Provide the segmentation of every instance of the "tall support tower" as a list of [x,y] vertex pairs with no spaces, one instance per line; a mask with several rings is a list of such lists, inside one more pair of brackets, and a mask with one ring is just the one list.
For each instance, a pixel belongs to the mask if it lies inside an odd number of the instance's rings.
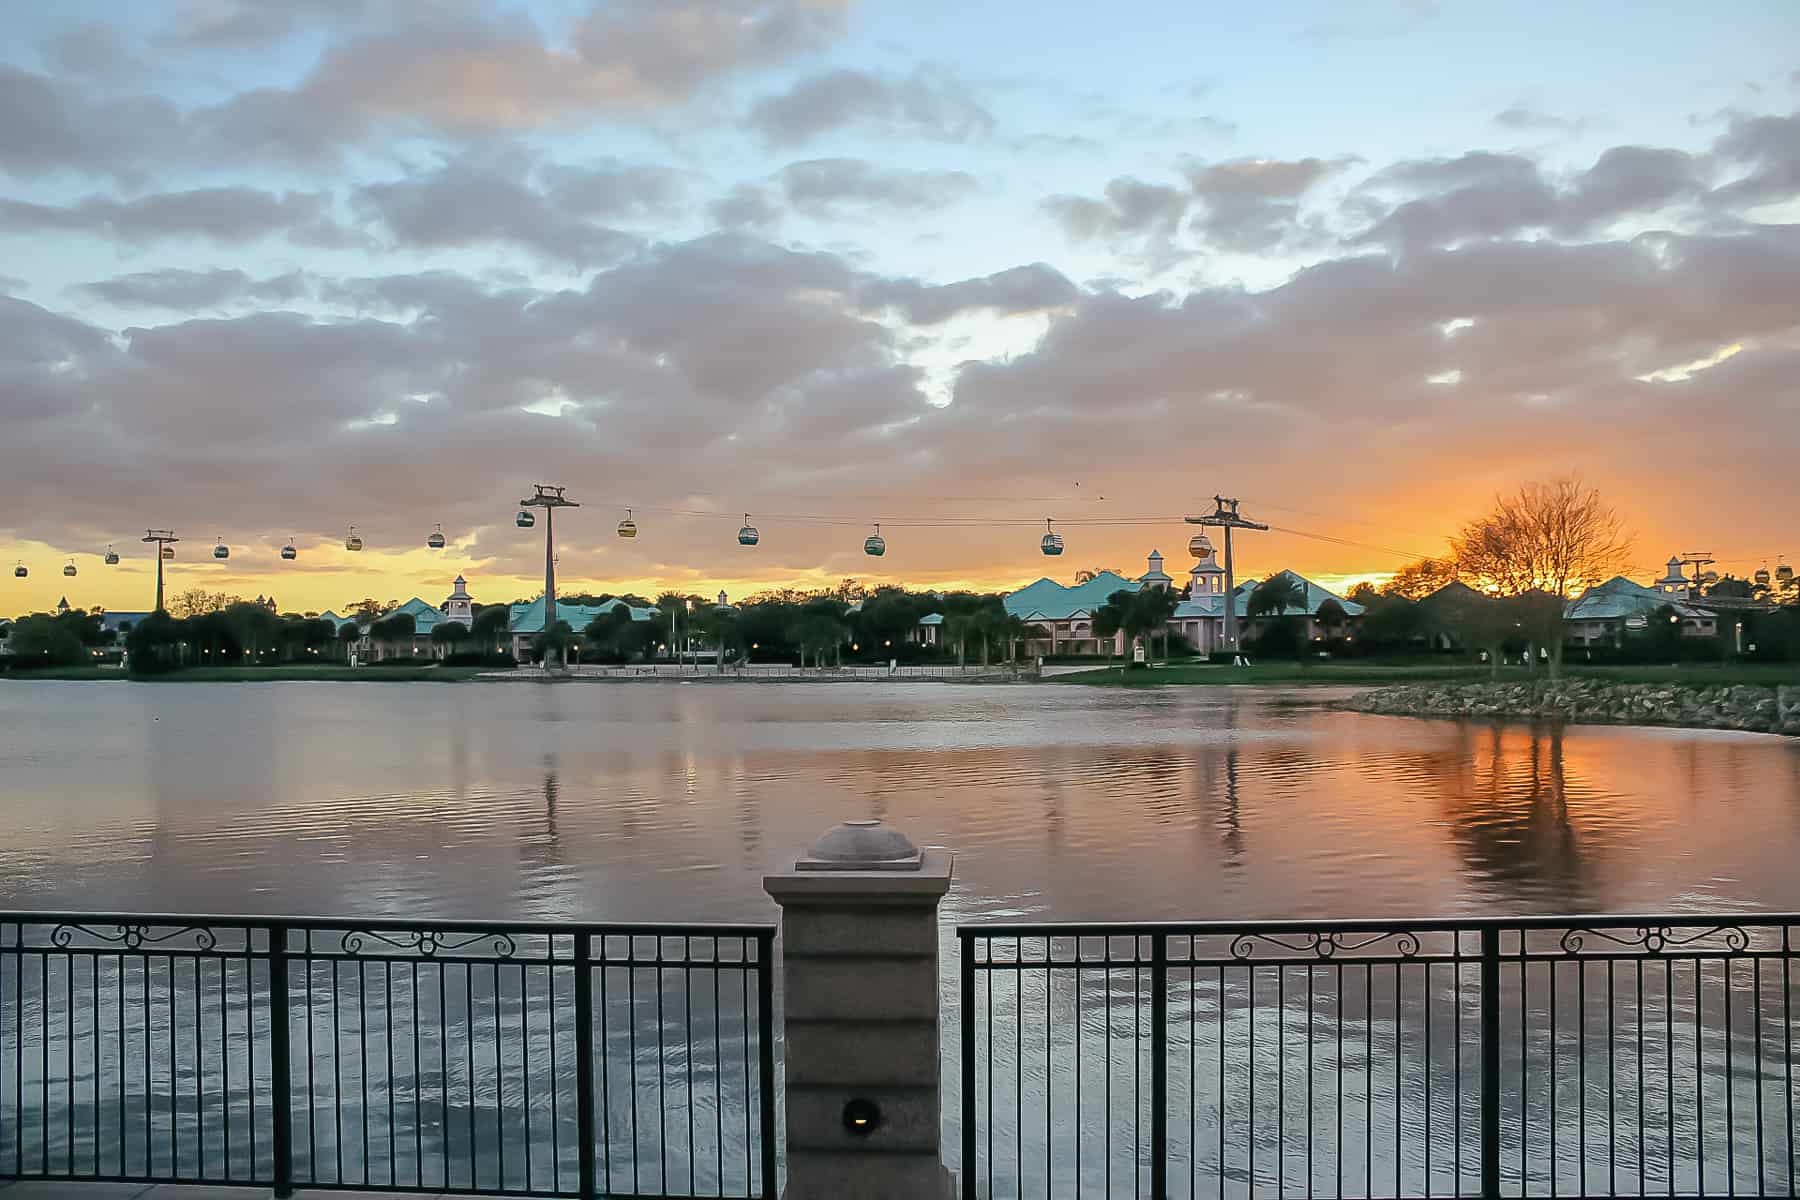
[[[565,487],[535,484],[533,497],[520,501],[521,508],[542,508],[545,513],[545,590],[544,631],[547,635],[554,627],[556,620],[555,559],[553,535],[553,516],[556,509],[564,507],[579,507],[578,502],[565,498]],[[557,653],[553,648],[551,654]]]
[[1215,510],[1212,514],[1186,517],[1186,523],[1223,529],[1223,561],[1225,577],[1224,626],[1225,647],[1232,654],[1234,664],[1241,659],[1237,631],[1232,531],[1236,529],[1266,531],[1269,527],[1241,516],[1239,512],[1239,500],[1215,495]]
[[156,545],[156,594],[153,612],[164,610],[164,561],[173,556],[172,546],[180,540],[172,530],[148,529],[142,542]]

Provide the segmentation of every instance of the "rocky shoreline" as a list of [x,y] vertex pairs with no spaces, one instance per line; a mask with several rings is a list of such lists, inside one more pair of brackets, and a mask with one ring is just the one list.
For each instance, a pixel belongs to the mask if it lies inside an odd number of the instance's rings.
[[1692,687],[1670,684],[1613,683],[1599,680],[1575,679],[1555,682],[1513,683],[1446,683],[1394,685],[1361,692],[1340,702],[1342,707],[1372,714],[1494,719],[1559,719],[1570,723],[1644,725],[1749,731],[1800,736],[1800,686],[1761,686],[1749,685]]

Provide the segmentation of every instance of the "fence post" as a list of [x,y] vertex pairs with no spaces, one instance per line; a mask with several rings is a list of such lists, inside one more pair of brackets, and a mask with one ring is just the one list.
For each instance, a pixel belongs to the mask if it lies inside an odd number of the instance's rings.
[[596,1170],[594,1072],[595,1040],[593,1034],[591,932],[581,927],[574,936],[575,988],[577,1059],[577,1110],[579,1150],[579,1195],[585,1199],[596,1196]]
[[773,931],[765,931],[757,936],[759,1046],[762,1191],[765,1200],[777,1200],[777,1133],[775,1117],[774,994]]
[[1151,1194],[1154,1200],[1166,1200],[1168,1143],[1167,1128],[1168,1094],[1167,1065],[1167,963],[1165,935],[1153,932],[1151,964],[1151,1151]]
[[1483,1196],[1492,1199],[1500,1196],[1500,983],[1499,928],[1489,924],[1480,930],[1481,1046],[1481,1118],[1480,1141],[1481,1191]]
[[920,851],[901,833],[874,821],[851,821],[830,830],[790,870],[764,877],[764,888],[782,908],[787,1200],[951,1200],[955,1186],[942,1162],[941,1023],[938,907],[951,882],[951,856],[938,850]]
[[273,1191],[277,1198],[288,1198],[293,1192],[292,1113],[293,1098],[290,1041],[288,928],[284,923],[268,926],[270,957],[269,991],[271,1054]]

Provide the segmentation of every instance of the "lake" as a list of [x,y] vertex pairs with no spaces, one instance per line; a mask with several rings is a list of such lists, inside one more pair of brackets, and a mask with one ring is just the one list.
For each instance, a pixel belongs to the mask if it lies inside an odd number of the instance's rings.
[[[943,930],[945,1027],[961,1021],[952,922],[970,918],[1097,920],[1407,917],[1617,911],[1800,909],[1800,742],[1763,735],[1601,727],[1541,729],[1369,716],[1327,708],[1332,691],[1199,688],[1146,691],[928,684],[93,684],[0,683],[0,908],[519,919],[773,921],[761,883],[836,821],[875,815],[958,857]],[[1339,1033],[1330,1059],[1313,1023],[1313,970],[1174,975],[1169,1001],[1189,1050],[1172,1123],[1193,1171],[1268,1188],[1343,1185],[1316,1175],[1310,1055],[1303,1158],[1280,1089],[1296,1071],[1253,1060],[1257,1012],[1321,1047],[1321,1061],[1371,1092],[1348,1112],[1366,1131],[1320,1128],[1320,1162],[1342,1162],[1455,1190],[1475,1132],[1463,1092],[1427,1081],[1462,1078],[1463,971],[1337,979]],[[1135,1037],[1145,1006],[1137,971],[1076,973],[1072,996],[1018,974],[977,994],[1000,1035],[977,1082],[977,1104],[1002,1111],[1000,1152],[982,1160],[995,1196],[1140,1180],[1137,1053],[1113,1061],[1112,1036]],[[1731,1056],[1762,1052],[1763,1019],[1722,1042],[1699,1032],[1703,1009],[1717,1017],[1733,976],[1700,973],[1634,975],[1641,1012],[1615,1006],[1611,971],[1552,974],[1530,998],[1531,1020],[1562,1038],[1600,979],[1607,1036],[1594,1038],[1594,1081],[1560,1082],[1563,1142],[1531,1168],[1535,1191],[1556,1178],[1607,1187],[1612,1160],[1587,1159],[1587,1105],[1611,1115],[1613,1017],[1638,1034],[1637,1117],[1670,1132],[1629,1178],[1720,1184],[1762,1167],[1764,1120]],[[526,984],[443,1000],[444,967],[437,978],[438,1115],[420,1101],[432,1054],[392,1050],[393,977],[379,976],[376,1091],[411,1103],[417,1150],[357,1146],[308,1125],[304,1171],[358,1171],[450,1187],[453,1155],[467,1155],[469,1177],[539,1159],[565,1183],[576,1170],[573,1154],[515,1129],[482,1142],[510,1076],[537,1071],[573,1111],[572,1078],[554,1070],[556,1033],[476,1065],[474,1029],[524,1023]],[[94,1037],[67,1060],[81,1087],[44,1087],[54,1062],[15,1045],[15,1154],[53,1128],[46,1161],[114,1151],[174,1162],[183,1125],[105,1126],[82,1098],[114,1091]],[[607,1055],[633,1066],[627,1089],[603,1088],[609,1121],[632,1124],[624,1162],[636,1176],[639,1098],[665,1118],[664,991],[685,1008],[695,997],[654,971],[644,1001],[601,990]],[[99,956],[84,990],[76,971],[11,969],[13,1028],[39,1028],[74,998],[118,994],[108,1019],[150,1049],[150,992],[174,998],[178,973],[103,966]],[[679,1030],[673,1060],[690,1074],[681,1096],[745,1110],[749,1094],[716,1051],[683,1059]],[[723,1191],[725,1175],[697,1160],[658,1141],[653,1181]],[[943,1043],[946,1160],[960,1159],[957,1048]],[[1543,1109],[1559,1043],[1544,1035],[1519,1060]],[[1131,1103],[1081,1105],[1081,1063],[1103,1044],[1108,1057],[1087,1064]],[[338,1096],[336,1032],[315,1046],[307,1016],[305,1060]],[[1643,1029],[1662,1014],[1668,1079],[1643,1074]],[[336,1030],[339,972],[331,963],[307,968],[307,1013],[317,981]],[[450,1103],[445,1061],[466,1049],[468,1102]],[[1044,1057],[1005,1043],[1037,1011]],[[196,1097],[229,1083],[196,1049]],[[267,1002],[243,969],[240,1028]],[[249,1117],[271,1105],[266,1079],[234,1101]],[[1673,1161],[1675,1142],[1713,1156],[1712,1171]],[[749,1145],[719,1125],[719,1163]],[[399,994],[420,1021],[418,966]],[[1525,1099],[1509,1091],[1505,1120],[1523,1123]],[[1504,1006],[1524,1019],[1527,996],[1514,985]],[[370,977],[358,967],[353,992],[360,1013]],[[1366,1040],[1343,1042],[1343,1009]],[[165,1064],[172,1079],[181,1054],[171,1034]],[[1701,1109],[1673,1115],[1690,1089]]]
[[1212,688],[1134,691],[1058,686],[659,683],[537,685],[6,683],[0,692],[0,907],[613,920],[772,920],[760,882],[836,821],[876,815],[958,856],[948,915],[1072,920],[1333,917],[1800,908],[1800,743],[1767,735],[1584,726],[1561,731],[1368,716],[1323,708],[1330,691]]

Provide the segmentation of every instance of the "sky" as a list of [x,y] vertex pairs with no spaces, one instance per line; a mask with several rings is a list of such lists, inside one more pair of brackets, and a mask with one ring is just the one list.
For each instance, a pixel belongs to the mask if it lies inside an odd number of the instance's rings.
[[[750,591],[841,580],[1005,589],[1093,566],[1140,572],[1151,548],[1181,577],[1191,515],[1224,493],[1274,529],[1238,540],[1241,577],[1290,568],[1339,587],[1441,549],[1454,528],[1518,483],[1578,471],[1621,511],[1644,578],[1672,553],[1707,549],[1740,576],[1800,544],[1800,7],[1788,1],[1480,5],[1422,0],[1240,5],[808,0],[176,0],[143,5],[71,1],[0,9],[0,564],[26,563],[29,579],[0,575],[0,611],[150,605],[149,525],[182,535],[168,587],[276,596],[284,610],[339,608],[362,597],[441,600],[459,572],[482,603],[541,589],[544,531],[515,528],[515,503],[545,481],[581,503],[557,521],[560,591]],[[1046,519],[1066,538],[1060,560],[1039,554]],[[880,560],[861,551],[876,521],[890,548]],[[762,539],[748,550],[734,536],[746,512]],[[629,505],[640,536],[614,536]]]

